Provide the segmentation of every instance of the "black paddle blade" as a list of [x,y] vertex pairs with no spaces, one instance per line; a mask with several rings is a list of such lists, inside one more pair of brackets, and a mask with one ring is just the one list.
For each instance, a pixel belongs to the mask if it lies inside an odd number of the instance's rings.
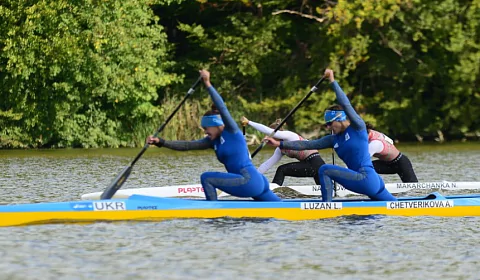
[[128,165],[130,166],[125,167],[117,176],[107,189],[103,192],[100,198],[103,199],[111,199],[116,192],[118,190],[119,190],[126,180],[130,174],[132,169],[132,165]]

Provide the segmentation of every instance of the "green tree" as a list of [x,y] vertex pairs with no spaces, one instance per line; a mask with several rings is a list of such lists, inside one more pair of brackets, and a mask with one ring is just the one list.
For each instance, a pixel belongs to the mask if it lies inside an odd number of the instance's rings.
[[[0,91],[2,102],[0,110],[22,115],[13,124],[23,132],[23,140],[31,139],[25,143],[34,146],[75,146],[86,147],[131,145],[138,125],[150,120],[163,112],[151,101],[157,99],[157,89],[180,80],[178,76],[168,70],[173,64],[168,55],[170,46],[161,25],[155,24],[157,20],[147,2],[139,0],[113,1],[46,1],[6,0],[0,7],[0,45],[2,49],[0,56]],[[10,131],[3,129],[4,135]]]

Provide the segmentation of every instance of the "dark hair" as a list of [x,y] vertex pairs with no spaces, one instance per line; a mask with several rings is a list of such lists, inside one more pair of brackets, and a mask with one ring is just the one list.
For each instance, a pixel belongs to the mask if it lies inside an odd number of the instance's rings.
[[325,110],[343,111],[344,110],[342,106],[337,104],[335,104],[330,106]]
[[374,130],[374,126],[370,123],[369,122],[365,122],[367,130],[367,131],[372,130]]
[[[275,119],[277,120],[273,123],[268,126],[273,129],[277,128],[280,123],[281,123],[282,119],[280,117],[279,119]],[[281,130],[283,130],[283,128],[278,129]]]
[[216,108],[215,104],[212,104],[211,106],[211,110],[210,110],[206,112],[205,113],[203,116],[218,115],[220,114],[219,110]]

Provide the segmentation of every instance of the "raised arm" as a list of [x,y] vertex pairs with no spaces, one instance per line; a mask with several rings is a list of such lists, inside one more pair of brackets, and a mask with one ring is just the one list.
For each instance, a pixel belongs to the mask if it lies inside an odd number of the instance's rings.
[[[276,131],[273,137],[279,139],[287,141],[294,141],[299,140],[299,136],[297,134],[290,131]],[[259,123],[254,122],[250,120],[249,119],[248,124],[260,132],[269,135],[275,130],[271,128]]]
[[330,84],[335,93],[338,102],[343,108],[346,114],[350,120],[352,127],[357,130],[362,130],[366,129],[365,121],[360,117],[354,109],[345,93],[343,91],[339,84],[335,81],[333,71],[330,69],[326,69],[324,74],[326,78],[329,78],[331,84]]
[[[308,141],[280,141],[279,144],[280,149],[295,150],[315,150],[329,148],[333,147],[334,143],[334,135],[328,135],[319,139]],[[270,140],[273,139],[267,137],[268,141],[274,146],[276,146],[274,141]]]
[[240,131],[238,126],[230,114],[222,98],[213,86],[209,86],[207,89],[212,99],[212,100],[216,107],[219,111],[225,126],[225,129],[230,132],[233,133]]
[[357,113],[351,104],[348,98],[341,88],[337,82],[338,81],[332,81],[331,86],[334,91],[335,92],[338,103],[343,107],[346,114],[350,120],[352,127],[356,129],[357,130],[362,130],[366,129],[366,126],[364,121],[363,120]]
[[240,131],[238,126],[231,116],[222,98],[211,84],[210,79],[210,72],[204,69],[199,71],[201,76],[214,104],[219,111],[225,126],[225,128],[228,132],[235,133]]

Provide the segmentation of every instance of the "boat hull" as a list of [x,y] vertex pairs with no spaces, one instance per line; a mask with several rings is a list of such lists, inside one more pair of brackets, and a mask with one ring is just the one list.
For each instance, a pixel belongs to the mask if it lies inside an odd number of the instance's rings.
[[13,226],[52,223],[86,223],[104,221],[155,221],[167,219],[188,218],[219,218],[223,217],[238,218],[271,218],[285,220],[312,220],[354,215],[428,216],[462,217],[467,216],[480,216],[480,195],[451,196],[446,197],[437,193],[429,195],[430,198],[403,198],[398,202],[359,200],[338,200],[328,203],[324,203],[317,200],[287,200],[280,202],[255,202],[250,200],[210,201],[167,198],[160,198],[135,195],[127,199],[61,202],[0,206],[0,226]]

